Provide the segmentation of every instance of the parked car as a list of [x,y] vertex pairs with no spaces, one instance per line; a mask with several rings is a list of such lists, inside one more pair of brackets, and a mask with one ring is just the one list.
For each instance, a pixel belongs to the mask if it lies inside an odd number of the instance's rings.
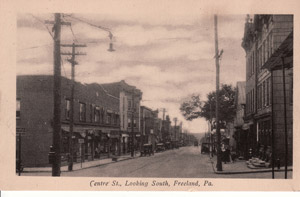
[[143,147],[143,149],[141,153],[143,157],[144,156],[149,155],[149,156],[154,155],[154,152],[152,148],[152,144],[144,144]]
[[198,146],[198,141],[194,141],[194,146]]
[[201,146],[201,154],[205,153],[209,153],[210,151],[210,143],[202,143]]
[[156,145],[156,152],[160,152],[165,151],[165,147],[163,143],[159,143],[157,144]]

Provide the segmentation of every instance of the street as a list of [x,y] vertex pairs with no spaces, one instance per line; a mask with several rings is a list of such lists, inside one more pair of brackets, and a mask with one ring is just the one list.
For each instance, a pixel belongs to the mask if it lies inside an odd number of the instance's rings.
[[[271,179],[271,172],[261,173],[231,174],[215,174],[212,167],[208,154],[200,154],[200,147],[189,146],[191,147],[182,147],[179,149],[170,150],[163,152],[157,153],[153,156],[140,157],[100,166],[69,172],[62,172],[61,176],[83,177],[145,177],[168,178],[262,178]],[[22,176],[51,176],[50,172],[46,173],[23,173]],[[276,178],[284,178],[284,172],[276,173]],[[288,176],[290,178],[292,173],[289,171]],[[222,164],[225,165],[232,165],[230,164]]]

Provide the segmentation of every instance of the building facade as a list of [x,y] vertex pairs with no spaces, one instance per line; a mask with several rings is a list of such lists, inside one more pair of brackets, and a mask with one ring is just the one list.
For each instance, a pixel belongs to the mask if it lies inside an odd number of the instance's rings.
[[246,101],[245,96],[245,92],[246,82],[237,82],[236,87],[236,97],[235,101],[236,109],[236,115],[234,119],[234,125],[235,131],[234,136],[233,136],[236,142],[236,152],[239,157],[244,158],[248,158],[248,151],[247,136],[247,130],[243,127],[244,125],[244,118]]
[[134,86],[129,85],[123,80],[115,83],[101,84],[101,85],[106,93],[115,97],[119,98],[120,119],[121,141],[121,152],[124,153],[131,151],[131,144],[135,150],[139,150],[141,142],[141,128],[140,119],[141,115],[140,108],[140,102],[142,98],[142,92]]
[[[246,52],[246,97],[245,120],[245,124],[244,128],[246,128],[248,133],[249,156],[256,155],[265,160],[270,160],[270,156],[272,152],[272,129],[275,133],[274,127],[272,127],[272,94],[274,95],[277,90],[272,88],[274,83],[272,80],[271,72],[265,68],[265,65],[269,60],[274,52],[278,49],[281,44],[293,30],[293,15],[254,15],[254,18],[247,17],[245,26],[245,30],[242,45]],[[278,146],[276,152],[282,147]],[[280,73],[277,73],[281,78]]]
[[[74,104],[74,118],[73,137],[72,135],[74,161],[92,160],[101,157],[108,157],[112,154],[118,154],[120,145],[119,141],[120,137],[120,125],[119,98],[107,94],[99,84],[87,84],[75,83]],[[17,107],[16,111],[17,125],[17,130],[25,130],[26,135],[22,136],[21,147],[21,156],[23,165],[28,167],[35,166],[49,166],[48,158],[49,148],[52,144],[53,134],[53,130],[52,126],[53,122],[53,76],[17,76]],[[65,78],[61,78],[61,146],[62,164],[67,161],[69,153],[69,142],[70,122],[71,80]]]

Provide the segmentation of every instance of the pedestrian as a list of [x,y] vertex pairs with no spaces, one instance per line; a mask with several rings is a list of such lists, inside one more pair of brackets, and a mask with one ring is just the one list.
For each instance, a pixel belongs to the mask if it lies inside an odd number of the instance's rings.
[[100,153],[98,147],[96,147],[95,152],[95,158],[99,158]]

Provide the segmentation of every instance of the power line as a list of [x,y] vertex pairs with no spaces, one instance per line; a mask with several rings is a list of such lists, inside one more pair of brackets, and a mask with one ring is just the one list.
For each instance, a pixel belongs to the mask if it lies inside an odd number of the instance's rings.
[[54,38],[54,37],[51,32],[49,28],[47,28],[49,27],[45,25],[44,21],[43,21],[37,17],[32,14],[30,14],[31,16],[43,24],[52,38],[53,40]]
[[66,15],[64,16],[69,17],[76,20],[84,23],[94,27],[99,28],[110,33],[111,33],[111,30],[108,28],[98,25],[96,25],[86,21],[86,19],[80,19],[71,15]]
[[77,38],[76,37],[72,28],[72,25],[69,26],[71,31],[74,38],[73,41],[78,42]]
[[[78,42],[78,41],[75,35],[72,27],[72,23],[71,22],[69,26],[73,36],[73,40],[74,42]],[[67,15],[63,14],[63,18],[65,19],[65,16],[70,16],[72,15]]]

